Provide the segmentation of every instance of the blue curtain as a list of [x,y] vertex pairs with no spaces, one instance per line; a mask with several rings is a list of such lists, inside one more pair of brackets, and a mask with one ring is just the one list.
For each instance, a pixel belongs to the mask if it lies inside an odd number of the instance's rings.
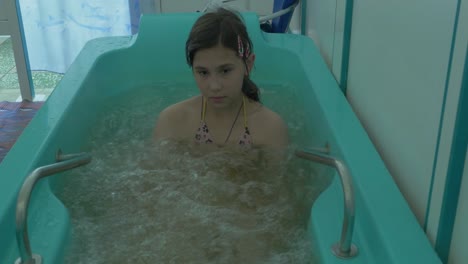
[[89,0],[19,0],[24,31],[31,70],[43,70],[64,73],[76,57],[87,41],[95,38],[109,36],[126,36],[136,33],[139,14],[139,0]]

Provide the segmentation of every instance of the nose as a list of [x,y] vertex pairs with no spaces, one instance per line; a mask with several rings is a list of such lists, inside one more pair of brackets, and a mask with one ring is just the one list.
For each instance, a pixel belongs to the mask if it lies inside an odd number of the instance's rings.
[[213,92],[217,92],[221,90],[222,88],[222,83],[220,79],[216,76],[214,76],[210,78],[208,82],[208,88]]

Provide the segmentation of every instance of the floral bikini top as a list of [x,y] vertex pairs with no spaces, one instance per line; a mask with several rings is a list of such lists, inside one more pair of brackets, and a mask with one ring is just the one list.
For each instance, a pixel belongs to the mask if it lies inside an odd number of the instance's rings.
[[[214,142],[212,137],[209,132],[208,126],[205,122],[206,104],[207,104],[205,99],[206,98],[202,97],[202,103],[201,120],[200,125],[195,135],[195,142],[203,144],[213,144]],[[238,145],[244,147],[250,147],[252,144],[252,140],[247,124],[247,117],[245,103],[245,97],[243,97],[243,102],[239,110],[228,134],[224,142],[225,144],[229,139],[232,131],[240,113],[241,109],[243,109],[244,121],[244,132],[241,136],[238,142]]]

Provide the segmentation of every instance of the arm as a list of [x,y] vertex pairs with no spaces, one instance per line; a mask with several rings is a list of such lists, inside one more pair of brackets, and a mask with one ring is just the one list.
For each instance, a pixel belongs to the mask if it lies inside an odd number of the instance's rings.
[[271,145],[276,148],[279,148],[284,149],[288,147],[289,143],[289,136],[288,129],[286,124],[281,117],[277,116],[276,117],[273,123],[274,128],[271,130],[275,132],[274,138],[271,139],[272,144]]
[[289,136],[288,129],[286,124],[280,116],[274,112],[268,111],[265,117],[264,125],[262,127],[263,132],[259,135],[258,135],[256,140],[260,145],[264,145],[272,148],[281,150],[287,148],[289,143]]
[[139,163],[140,167],[146,170],[151,170],[162,166],[164,163],[163,155],[167,152],[167,147],[171,148],[167,143],[165,139],[175,139],[181,136],[176,132],[180,130],[177,124],[180,124],[180,118],[182,115],[176,106],[171,106],[161,111],[157,119],[152,138],[152,143],[151,148],[146,150],[144,154]]
[[156,124],[153,135],[153,138],[157,141],[163,138],[170,136],[170,126],[171,128],[170,121],[170,115],[166,109],[160,113],[156,122]]
[[272,111],[266,108],[263,108],[263,113],[256,118],[255,123],[255,132],[253,141],[256,146],[260,147],[260,152],[263,160],[266,160],[270,169],[277,172],[284,169],[283,163],[287,161],[289,140],[289,135],[287,125],[279,115]]
[[182,131],[178,128],[178,124],[183,124],[182,116],[181,111],[176,105],[174,105],[167,108],[160,113],[155,126],[153,137],[155,141],[163,139],[173,138],[177,138],[181,136],[178,132]]

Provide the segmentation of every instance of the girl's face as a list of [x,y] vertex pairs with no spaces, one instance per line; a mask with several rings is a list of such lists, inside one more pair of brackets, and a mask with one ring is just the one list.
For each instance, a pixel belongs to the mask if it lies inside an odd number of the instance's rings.
[[196,52],[193,59],[193,71],[197,85],[201,93],[207,100],[209,104],[217,108],[227,108],[237,106],[242,97],[242,87],[244,76],[248,75],[255,57],[252,53],[247,60],[247,68],[244,62],[235,51],[234,51],[219,44],[213,48],[203,49]]

